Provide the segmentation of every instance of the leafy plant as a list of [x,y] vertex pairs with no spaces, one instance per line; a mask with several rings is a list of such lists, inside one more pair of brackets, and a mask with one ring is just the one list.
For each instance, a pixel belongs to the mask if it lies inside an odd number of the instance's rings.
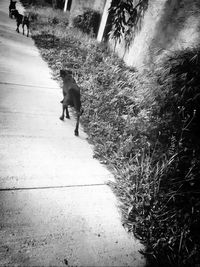
[[[160,265],[165,266],[193,266],[200,261],[198,251],[200,243],[197,237],[197,227],[200,223],[199,217],[200,209],[200,183],[199,179],[200,167],[200,156],[199,128],[198,124],[200,117],[200,100],[199,96],[200,90],[200,86],[198,81],[200,73],[200,63],[199,59],[200,51],[200,48],[189,49],[172,54],[159,69],[157,73],[159,88],[155,98],[157,104],[154,108],[154,117],[161,117],[161,122],[158,126],[160,133],[160,141],[170,145],[167,150],[168,155],[174,154],[171,166],[167,168],[166,175],[161,177],[161,181],[160,186],[163,198],[161,200],[158,194],[158,205],[156,209],[156,217],[150,221],[157,224],[157,228],[161,229],[162,239],[155,232],[153,238],[157,237],[157,241],[156,245],[151,245],[154,256]],[[168,256],[169,262],[163,262],[164,255]],[[164,134],[167,130],[168,137]],[[168,228],[167,232],[163,231]],[[160,210],[159,206],[163,207]]]
[[99,27],[101,16],[99,12],[91,9],[87,9],[83,14],[79,15],[73,19],[73,26],[80,29],[81,30],[85,33],[91,33],[95,35],[97,35]]
[[136,6],[133,0],[113,0],[109,9],[110,24],[112,25],[111,29],[110,30],[111,37],[120,42],[122,37],[126,40],[126,45],[128,48],[131,42],[134,38],[136,31],[140,29],[141,21],[141,20],[144,15],[144,14],[148,7],[148,0],[141,0]]

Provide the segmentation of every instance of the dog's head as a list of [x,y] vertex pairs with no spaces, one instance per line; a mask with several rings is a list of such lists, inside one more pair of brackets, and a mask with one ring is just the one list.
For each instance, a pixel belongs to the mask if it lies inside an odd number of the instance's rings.
[[11,9],[11,15],[15,17],[16,18],[19,13],[17,9]]
[[60,77],[65,78],[66,76],[70,76],[71,78],[72,74],[72,71],[70,70],[62,70],[64,69],[60,70]]

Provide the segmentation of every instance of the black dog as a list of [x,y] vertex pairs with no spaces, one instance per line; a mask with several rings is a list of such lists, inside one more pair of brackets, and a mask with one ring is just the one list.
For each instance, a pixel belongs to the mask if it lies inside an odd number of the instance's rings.
[[23,34],[24,36],[24,27],[26,24],[27,30],[27,38],[29,35],[29,29],[30,23],[29,16],[23,15],[18,12],[18,10],[13,10],[12,12],[11,10],[12,16],[13,14],[15,18],[17,23],[17,28],[16,30],[19,34],[19,27],[22,23]]
[[12,18],[13,18],[13,16],[12,11],[16,10],[16,5],[17,1],[10,0],[9,11],[9,17]]
[[79,129],[79,119],[83,112],[83,110],[81,106],[81,101],[80,96],[81,98],[80,90],[79,86],[77,84],[72,75],[72,71],[68,70],[60,70],[60,77],[62,78],[63,84],[63,95],[64,99],[61,102],[63,106],[62,110],[62,114],[60,118],[60,120],[64,120],[64,116],[66,112],[66,118],[70,118],[68,110],[68,106],[74,107],[76,111],[77,118],[76,127],[74,132],[77,137],[79,134],[78,127]]

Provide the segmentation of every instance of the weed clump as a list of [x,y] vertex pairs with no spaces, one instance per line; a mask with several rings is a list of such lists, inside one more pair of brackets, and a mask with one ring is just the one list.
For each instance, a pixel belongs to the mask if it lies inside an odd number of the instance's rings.
[[58,9],[54,10],[50,7],[47,6],[45,7],[32,6],[31,8],[27,8],[28,13],[29,12],[32,26],[32,30],[36,30],[38,26],[39,27],[45,27],[49,26],[49,29],[54,27],[55,25],[65,28],[63,27],[67,27],[69,23],[69,16],[67,13],[63,13],[62,11]]
[[90,10],[92,9],[87,9],[83,14],[79,15],[74,18],[73,19],[73,26],[79,29],[85,33],[91,33],[95,35],[95,36],[97,35],[100,23],[101,16],[99,12],[98,11]]

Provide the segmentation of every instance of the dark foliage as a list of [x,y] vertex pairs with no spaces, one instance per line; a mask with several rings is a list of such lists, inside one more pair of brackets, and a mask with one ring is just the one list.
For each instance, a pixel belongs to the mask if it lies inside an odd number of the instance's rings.
[[46,0],[20,0],[25,7],[29,7],[30,5],[37,6],[51,6],[51,2],[50,2]]
[[171,163],[161,177],[160,187],[160,191],[149,212],[150,219],[147,224],[146,215],[141,222],[142,228],[148,227],[151,231],[145,233],[147,243],[149,243],[149,257],[155,265],[155,257],[157,262],[158,266],[194,266],[200,262],[200,241],[198,231],[200,224],[200,142],[199,138],[200,134],[199,120],[200,122],[200,85],[199,81],[200,69],[200,48],[183,51],[173,54],[157,72],[158,77],[159,89],[156,95],[156,105],[154,108],[154,117],[161,118],[161,122],[158,126],[160,133],[160,141],[163,146],[169,145],[166,152],[171,159]]
[[91,33],[95,35],[96,36],[98,32],[101,17],[100,13],[91,9],[87,9],[83,14],[79,15],[73,19],[73,26],[77,28],[78,28],[85,33]]
[[141,0],[137,5],[131,0],[113,0],[109,9],[109,20],[112,27],[110,27],[110,33],[113,38],[120,41],[123,36],[125,38],[127,47],[129,46],[134,37],[136,32],[140,29],[141,25],[141,19],[143,18],[144,14],[148,7],[148,0]]
[[[20,0],[23,4],[25,7],[29,7],[30,5],[37,6],[50,6],[52,7],[54,3],[53,2],[52,0]],[[64,0],[57,0],[55,4],[55,7],[59,9],[63,9],[64,7]]]

